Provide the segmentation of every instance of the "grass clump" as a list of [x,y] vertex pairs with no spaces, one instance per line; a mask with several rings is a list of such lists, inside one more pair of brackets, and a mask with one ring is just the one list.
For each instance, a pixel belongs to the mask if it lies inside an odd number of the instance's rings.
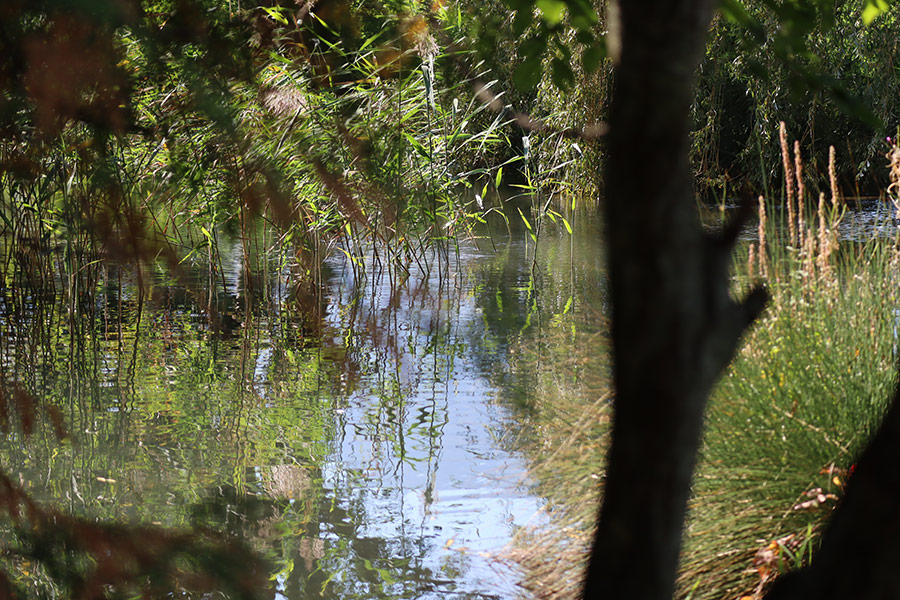
[[770,306],[748,335],[743,348],[720,383],[710,405],[703,457],[696,479],[681,578],[683,592],[695,598],[761,597],[766,585],[780,573],[814,558],[815,543],[822,525],[840,497],[852,464],[877,426],[892,394],[897,350],[899,248],[895,239],[877,238],[860,243],[838,241],[838,231],[844,212],[832,175],[831,200],[822,193],[814,206],[807,204],[798,145],[791,158],[782,129],[782,144],[787,187],[787,223],[777,228],[767,227],[766,216],[774,207],[760,199],[760,224],[757,240],[749,246],[747,263],[738,266],[738,281],[763,281],[772,295]]
[[[900,249],[895,238],[877,238],[862,243],[838,241],[845,210],[832,176],[830,193],[809,201],[799,146],[790,153],[784,141],[786,184],[792,188],[782,207],[760,199],[760,221],[753,240],[736,259],[735,287],[744,289],[753,283],[765,283],[771,294],[770,306],[746,337],[744,345],[715,390],[708,411],[707,431],[693,490],[677,597],[697,599],[759,598],[779,573],[814,559],[819,531],[840,497],[854,460],[879,422],[892,392],[897,351]],[[539,490],[547,496],[550,516],[545,525],[519,535],[523,543],[509,553],[526,571],[524,585],[539,598],[568,598],[577,592],[591,542],[601,472],[611,416],[608,378],[598,376],[588,385],[559,385],[566,363],[552,360],[541,372],[546,381],[537,387],[533,421],[544,444],[530,451]],[[575,342],[571,347],[584,349],[595,363],[606,355],[605,344]],[[607,374],[605,357],[597,372]]]

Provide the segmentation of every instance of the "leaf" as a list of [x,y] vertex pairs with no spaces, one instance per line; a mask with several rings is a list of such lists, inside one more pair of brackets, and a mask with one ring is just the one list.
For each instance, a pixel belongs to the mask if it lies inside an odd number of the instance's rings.
[[519,53],[527,59],[529,58],[538,57],[546,51],[547,45],[547,37],[543,33],[532,37],[522,42],[519,48]]
[[567,7],[570,15],[570,21],[573,27],[579,30],[584,31],[592,28],[599,22],[599,18],[591,2],[587,0],[566,0]]
[[542,76],[542,64],[540,55],[535,55],[527,58],[518,66],[513,74],[513,82],[520,91],[532,91],[539,83]]
[[518,11],[530,11],[533,5],[531,0],[503,0],[511,9]]
[[574,74],[568,62],[558,58],[554,58],[551,63],[552,69],[552,79],[555,86],[562,90],[567,90],[574,82]]
[[260,7],[268,14],[270,18],[286,26],[289,24],[287,20],[278,8]]
[[530,223],[523,213],[521,209],[517,209],[525,225],[529,232],[533,231],[532,230],[532,227]]
[[545,23],[551,28],[557,26],[563,19],[565,15],[566,5],[562,0],[536,0],[535,5],[541,13]]
[[495,187],[499,189],[501,183],[503,170],[502,166],[498,168],[497,173],[495,179]]
[[870,25],[876,19],[881,15],[890,9],[890,4],[885,0],[867,0],[866,4],[862,12],[862,20],[866,26]]
[[601,62],[607,55],[606,41],[604,37],[600,37],[594,44],[587,47],[584,51],[582,57],[582,65],[585,73],[589,74],[594,72],[599,66]]
[[757,43],[761,43],[765,41],[766,33],[761,23],[750,14],[739,0],[720,0],[720,8],[724,16],[730,21],[746,29],[755,39]]
[[517,11],[513,24],[513,32],[516,37],[523,35],[525,32],[531,25],[533,21],[533,13],[529,6],[529,8]]

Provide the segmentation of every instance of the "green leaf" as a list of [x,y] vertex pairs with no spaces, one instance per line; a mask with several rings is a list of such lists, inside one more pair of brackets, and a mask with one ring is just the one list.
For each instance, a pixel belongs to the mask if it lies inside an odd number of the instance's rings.
[[575,35],[576,41],[586,46],[592,45],[594,42],[594,36],[590,31],[586,30],[579,30]]
[[260,7],[267,13],[269,17],[278,22],[282,24],[287,26],[289,24],[288,21],[278,8]]
[[530,232],[532,231],[532,227],[530,223],[521,210],[522,209],[517,209],[528,231]]
[[739,0],[720,0],[720,8],[724,16],[730,21],[746,29],[755,39],[756,43],[761,43],[765,41],[766,33],[761,23],[750,14]]
[[523,35],[525,32],[531,25],[533,21],[533,13],[529,5],[528,9],[518,10],[513,23],[513,32],[516,37]]
[[585,31],[592,28],[599,22],[599,18],[591,2],[587,0],[566,0],[572,26],[579,30]]
[[533,5],[531,0],[503,0],[511,9],[518,11],[530,11]]
[[868,26],[881,15],[890,9],[890,4],[885,0],[867,0],[866,4],[862,12],[862,18],[865,25]]
[[535,5],[541,13],[544,21],[550,28],[557,26],[564,19],[566,8],[566,3],[561,0],[536,0]]
[[541,79],[542,73],[542,64],[540,55],[535,55],[527,58],[517,67],[513,74],[513,81],[519,90],[524,91],[531,91],[537,86]]
[[568,62],[558,58],[554,58],[551,63],[552,69],[552,74],[551,74],[554,85],[561,90],[567,90],[574,82],[574,74]]
[[539,56],[545,52],[547,47],[547,37],[543,33],[532,37],[522,42],[519,48],[519,53],[526,58],[531,58],[537,56]]
[[499,169],[498,167],[497,173],[495,179],[495,187],[499,189],[502,178],[502,174],[503,170],[502,165]]
[[602,61],[607,55],[607,51],[605,38],[599,38],[595,43],[584,50],[582,58],[582,65],[585,73],[589,74],[595,72]]

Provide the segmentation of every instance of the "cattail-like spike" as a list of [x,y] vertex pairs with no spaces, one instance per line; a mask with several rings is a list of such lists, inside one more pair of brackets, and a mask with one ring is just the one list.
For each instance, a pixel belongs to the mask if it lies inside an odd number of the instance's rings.
[[753,281],[756,279],[756,246],[753,242],[749,246],[747,269],[748,275],[750,280]]
[[831,205],[833,209],[839,206],[841,202],[838,186],[836,172],[836,152],[833,145],[829,147],[829,162],[828,166],[829,180],[831,191]]
[[800,238],[799,243],[802,249],[805,245],[805,237],[807,233],[805,221],[805,186],[803,180],[803,167],[799,141],[794,141],[794,161],[795,169],[794,173],[796,185],[796,203],[797,227]]
[[758,258],[760,274],[763,279],[768,279],[767,250],[766,232],[767,222],[765,203],[763,196],[759,196],[759,200],[758,248]]
[[817,215],[818,217],[818,265],[820,274],[824,274],[827,270],[828,266],[828,243],[827,236],[828,228],[826,224],[825,207],[825,193],[820,191]]
[[790,240],[789,241],[790,245],[794,244],[797,238],[796,233],[796,227],[794,213],[794,178],[787,138],[786,126],[783,120],[780,124],[780,141],[785,179],[786,201],[788,213],[788,219]]

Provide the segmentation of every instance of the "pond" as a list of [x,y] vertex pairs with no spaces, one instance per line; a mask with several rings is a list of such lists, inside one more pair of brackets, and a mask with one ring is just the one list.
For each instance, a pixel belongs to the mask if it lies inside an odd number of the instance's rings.
[[[46,424],[27,437],[16,426],[0,439],[2,470],[38,501],[67,513],[98,520],[184,530],[197,525],[238,537],[268,561],[274,598],[527,598],[507,551],[524,529],[549,522],[547,509],[593,493],[601,445],[558,453],[568,438],[554,440],[540,419],[580,420],[580,412],[602,400],[606,385],[603,260],[596,211],[567,212],[574,234],[546,219],[537,250],[521,220],[494,221],[491,232],[409,265],[408,277],[385,267],[387,256],[370,257],[365,276],[339,251],[324,263],[320,295],[295,283],[288,249],[267,242],[244,247],[238,239],[222,240],[211,284],[206,263],[186,261],[175,274],[164,264],[143,272],[143,288],[131,268],[95,265],[79,287],[57,271],[52,286],[22,270],[22,256],[7,261],[0,296],[0,376],[7,394],[23,388],[40,402],[59,407],[68,437],[61,441]],[[842,222],[842,239],[850,241],[897,233],[886,206],[876,203],[857,206]],[[584,463],[535,481],[533,460],[550,455]],[[532,419],[542,402],[561,406]],[[722,217],[715,209],[703,217],[710,227]]]
[[176,276],[164,267],[144,274],[143,294],[131,268],[100,267],[90,287],[75,294],[43,293],[23,285],[11,266],[0,296],[0,363],[5,386],[26,388],[36,399],[60,408],[68,438],[60,442],[47,426],[26,437],[14,427],[0,442],[3,470],[38,501],[81,517],[182,529],[200,524],[238,536],[270,561],[275,598],[521,598],[517,572],[501,557],[519,528],[541,523],[543,499],[535,493],[521,446],[535,372],[517,363],[510,344],[540,343],[542,325],[577,314],[584,304],[603,302],[594,214],[569,215],[577,227],[574,237],[548,222],[534,258],[534,244],[521,227],[500,225],[491,234],[430,258],[431,269],[411,265],[405,281],[371,263],[364,278],[338,253],[325,263],[323,294],[316,296],[294,288],[282,254],[260,252],[261,271],[247,273],[239,240],[221,244],[220,269],[210,294],[204,265]]

